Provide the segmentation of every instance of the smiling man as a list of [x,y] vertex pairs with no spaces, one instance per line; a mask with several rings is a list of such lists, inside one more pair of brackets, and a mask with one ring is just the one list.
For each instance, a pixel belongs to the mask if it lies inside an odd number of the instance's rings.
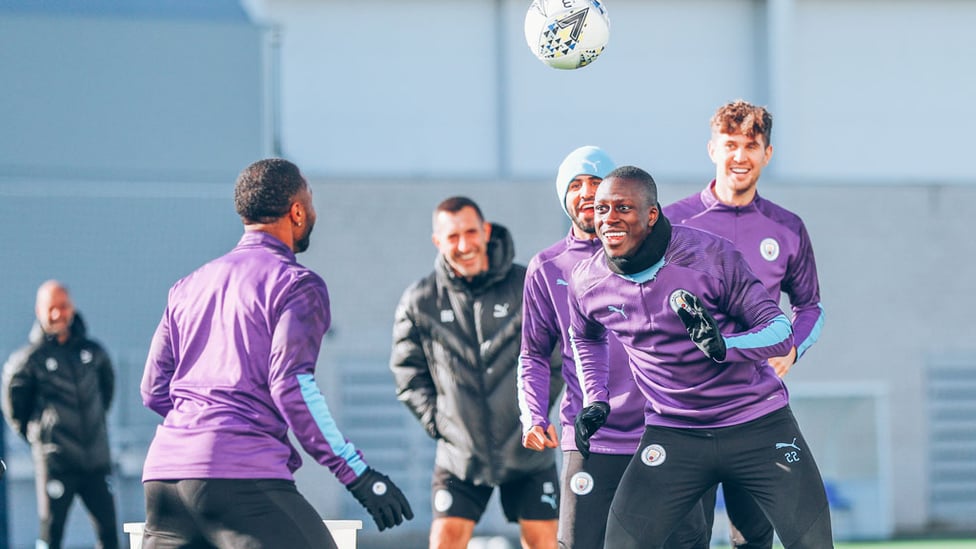
[[[486,222],[478,205],[467,197],[456,196],[444,200],[434,209],[432,240],[438,251],[434,271],[406,289],[396,310],[390,366],[396,382],[398,398],[413,412],[428,435],[437,441],[432,487],[433,520],[430,532],[430,549],[465,549],[495,488],[499,488],[505,518],[520,525],[523,549],[555,549],[559,497],[554,453],[551,449],[535,452],[522,448],[516,397],[516,376],[522,314],[522,291],[526,267],[513,263],[514,247],[506,227]],[[561,388],[561,380],[555,375],[552,389],[553,401]]]
[[[705,189],[666,207],[665,214],[676,223],[698,228],[729,239],[740,250],[753,272],[760,278],[773,300],[779,302],[781,292],[786,294],[792,310],[795,344],[784,356],[769,357],[767,361],[780,377],[785,376],[793,365],[818,339],[824,319],[817,272],[811,241],[801,217],[760,196],[757,187],[762,172],[772,157],[772,115],[763,107],[737,100],[719,107],[711,119],[711,136],[707,145],[708,154],[715,166],[715,177]],[[732,546],[748,549],[770,549],[773,541],[773,530],[768,520],[750,496],[736,485],[723,485],[725,506],[731,522]],[[716,494],[713,490],[704,499],[709,527],[713,524]]]
[[49,280],[38,287],[35,304],[36,322],[29,335],[29,343],[11,356],[3,370],[2,408],[10,427],[31,445],[34,462],[40,524],[37,547],[59,549],[64,545],[65,526],[72,503],[77,495],[87,509],[98,540],[98,549],[113,549],[119,546],[116,530],[116,511],[111,485],[112,461],[108,437],[107,414],[114,395],[115,377],[109,355],[100,344],[89,337],[86,325],[76,311],[68,289],[57,280]]
[[[622,475],[634,453],[644,429],[644,399],[634,383],[623,347],[612,336],[609,340],[610,405],[614,412],[595,435],[578,449],[574,433],[574,421],[584,404],[581,384],[577,374],[577,364],[566,333],[569,323],[567,285],[573,266],[601,251],[594,223],[594,198],[603,179],[615,166],[607,154],[599,147],[585,146],[572,151],[560,165],[555,184],[557,199],[572,223],[568,235],[534,256],[528,266],[524,294],[522,342],[519,364],[519,402],[523,432],[523,446],[533,450],[561,447],[563,454],[561,480],[562,497],[559,522],[560,549],[602,549],[609,507]],[[708,547],[703,511],[697,505],[679,532],[669,540],[668,549]],[[562,375],[567,387],[560,406],[560,433],[549,421],[551,371],[549,359],[558,344],[562,357]]]
[[785,355],[793,345],[791,324],[729,240],[695,229],[672,225],[659,209],[656,183],[646,171],[628,165],[610,172],[595,192],[595,226],[604,251],[578,264],[569,281],[570,322],[569,335],[577,357],[587,403],[576,420],[576,439],[586,443],[611,415],[607,334],[615,336],[625,348],[636,384],[646,399],[644,432],[635,456],[626,469],[610,509],[604,546],[619,549],[661,547],[682,517],[718,482],[732,482],[745,487],[769,516],[787,549],[832,547],[829,510],[819,470],[790,409],[785,384],[765,362],[766,357]]

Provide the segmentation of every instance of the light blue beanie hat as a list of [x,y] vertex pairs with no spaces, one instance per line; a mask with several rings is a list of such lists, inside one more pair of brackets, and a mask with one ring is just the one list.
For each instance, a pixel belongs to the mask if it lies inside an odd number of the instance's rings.
[[570,182],[579,175],[589,175],[604,178],[617,166],[603,150],[595,146],[584,146],[576,149],[566,156],[560,165],[556,180],[556,193],[562,207],[567,214],[565,199]]

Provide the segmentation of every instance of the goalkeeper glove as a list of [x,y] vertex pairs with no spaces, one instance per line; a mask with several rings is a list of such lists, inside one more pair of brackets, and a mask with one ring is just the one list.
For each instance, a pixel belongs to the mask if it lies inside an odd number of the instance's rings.
[[584,458],[588,458],[590,453],[590,444],[589,439],[595,434],[598,429],[606,423],[610,410],[609,403],[599,401],[591,404],[583,408],[577,416],[575,420],[575,438],[577,448]]
[[719,330],[716,322],[702,304],[699,298],[686,290],[680,289],[670,295],[670,305],[684,324],[691,339],[700,350],[708,357],[717,362],[721,362],[725,359],[727,351],[725,341]]

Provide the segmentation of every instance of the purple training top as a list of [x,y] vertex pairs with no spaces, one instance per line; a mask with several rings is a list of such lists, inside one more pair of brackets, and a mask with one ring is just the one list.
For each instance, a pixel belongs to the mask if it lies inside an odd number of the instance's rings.
[[183,278],[170,289],[168,303],[153,338],[140,390],[145,405],[164,417],[149,448],[143,471],[143,481],[172,479],[263,478],[291,480],[302,459],[287,437],[290,428],[309,455],[332,471],[343,484],[349,484],[367,469],[361,454],[339,431],[313,376],[321,341],[330,323],[329,296],[323,279],[297,262],[294,253],[280,241],[264,232],[246,232],[234,249]]
[[[697,229],[675,226],[663,259],[642,273],[624,276],[609,271],[604,254],[597,254],[579,264],[573,271],[569,287],[571,315],[570,338],[581,364],[583,384],[589,401],[609,401],[609,369],[607,359],[607,331],[614,333],[626,349],[637,385],[649,402],[644,420],[649,425],[695,428],[722,427],[744,423],[788,405],[788,395],[785,385],[765,363],[766,357],[786,355],[794,343],[790,323],[730,241]],[[680,288],[697,295],[717,322],[728,346],[726,359],[720,364],[705,356],[691,340],[683,323],[670,305],[670,296]]]
[[819,285],[815,260],[810,238],[802,221],[797,215],[757,195],[749,205],[739,207],[726,205],[718,201],[713,191],[715,183],[714,179],[704,190],[663,208],[665,215],[674,225],[685,225],[702,229],[731,240],[742,253],[753,272],[762,280],[772,298],[778,302],[782,291],[787,294],[793,313],[792,321],[798,358],[818,340],[824,320],[824,312],[820,300]]
[[[569,321],[568,282],[572,269],[579,262],[601,252],[602,246],[598,239],[587,240],[577,239],[571,230],[567,237],[537,254],[529,263],[525,282],[518,390],[521,423],[524,432],[537,425],[547,429],[549,424],[547,405],[549,398],[550,357],[558,343],[562,357],[562,374],[566,383],[566,389],[560,405],[560,442],[562,450],[575,450],[574,420],[583,406],[583,391],[577,372],[578,367],[567,334]],[[644,429],[644,408],[647,401],[635,385],[624,349],[612,335],[609,339],[609,401],[612,411],[606,424],[592,436],[590,451],[596,453],[629,455],[635,453]]]

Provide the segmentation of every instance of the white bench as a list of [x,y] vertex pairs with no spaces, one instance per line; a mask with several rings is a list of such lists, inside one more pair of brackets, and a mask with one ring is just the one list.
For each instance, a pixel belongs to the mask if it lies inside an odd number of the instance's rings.
[[[323,520],[332,535],[337,545],[338,549],[356,549],[357,543],[358,530],[362,529],[362,520]],[[124,523],[123,527],[123,531],[129,535],[130,549],[141,549],[144,523],[141,522],[137,523]]]

